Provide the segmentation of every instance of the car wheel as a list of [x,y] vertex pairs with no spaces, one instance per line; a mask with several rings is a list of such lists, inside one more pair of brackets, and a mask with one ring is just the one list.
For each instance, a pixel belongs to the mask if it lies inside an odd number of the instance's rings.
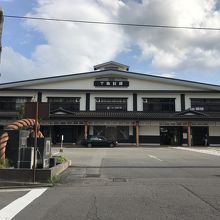
[[88,142],[87,147],[91,148],[93,146],[91,145],[93,144],[89,143]]
[[113,146],[114,148],[114,144],[112,142],[109,146],[112,148]]

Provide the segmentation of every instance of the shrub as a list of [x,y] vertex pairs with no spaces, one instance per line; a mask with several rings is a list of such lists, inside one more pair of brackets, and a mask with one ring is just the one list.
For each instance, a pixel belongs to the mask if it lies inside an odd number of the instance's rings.
[[8,159],[2,160],[1,158],[0,161],[0,169],[9,168],[10,167],[10,163],[9,163]]
[[51,176],[48,180],[48,182],[54,186],[54,185],[58,183],[59,179],[57,175],[53,175],[55,176]]
[[58,156],[57,159],[57,163],[60,164],[66,162],[68,160],[63,156]]

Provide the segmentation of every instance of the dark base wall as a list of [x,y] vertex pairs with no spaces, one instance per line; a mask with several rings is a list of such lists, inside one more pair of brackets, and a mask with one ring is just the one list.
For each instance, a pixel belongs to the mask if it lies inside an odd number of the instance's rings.
[[183,145],[187,145],[188,143],[188,139],[183,139],[182,142]]
[[220,136],[209,136],[208,139],[208,143],[209,145],[213,144],[218,145],[220,146]]
[[134,143],[135,145],[136,141],[136,137],[132,135],[130,135],[129,138],[129,143]]
[[153,135],[149,136],[145,135],[140,135],[140,138],[139,136],[140,143],[151,144],[156,144],[160,145],[160,136],[151,136]]
[[[156,144],[160,145],[160,136],[152,136],[143,135],[139,136],[139,142],[142,144]],[[129,138],[129,143],[134,143],[135,145],[136,141],[136,136],[132,135],[130,135]]]
[[[7,181],[26,182],[33,182],[33,170],[31,169],[14,169],[10,168],[8,169],[0,169],[0,181]],[[56,176],[58,175],[66,169],[68,168],[68,167],[71,163],[71,161],[67,161],[65,162],[57,165],[51,168],[47,169],[36,169],[35,177],[35,181],[38,182],[44,183],[48,183],[50,179],[52,176]]]

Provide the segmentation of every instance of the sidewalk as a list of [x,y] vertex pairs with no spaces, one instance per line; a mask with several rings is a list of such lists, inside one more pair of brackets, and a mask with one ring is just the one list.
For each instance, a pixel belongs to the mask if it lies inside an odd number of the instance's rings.
[[171,147],[175,149],[186,150],[196,152],[207,154],[216,156],[220,156],[220,148],[210,147]]

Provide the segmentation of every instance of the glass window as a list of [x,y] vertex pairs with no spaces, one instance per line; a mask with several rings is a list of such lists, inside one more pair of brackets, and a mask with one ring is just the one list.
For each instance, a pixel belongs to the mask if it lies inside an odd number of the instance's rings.
[[80,109],[80,98],[78,97],[48,97],[48,101],[50,104],[50,111],[57,110],[55,109],[62,108],[69,111],[79,111]]
[[143,111],[146,112],[175,112],[175,99],[173,98],[143,98]]
[[191,106],[192,110],[201,111],[206,111],[215,112],[220,111],[220,99],[191,99]]
[[26,102],[30,102],[31,101],[31,97],[0,97],[0,111],[19,111],[23,109]]
[[96,110],[99,111],[127,111],[127,98],[103,98],[97,97],[96,100]]

